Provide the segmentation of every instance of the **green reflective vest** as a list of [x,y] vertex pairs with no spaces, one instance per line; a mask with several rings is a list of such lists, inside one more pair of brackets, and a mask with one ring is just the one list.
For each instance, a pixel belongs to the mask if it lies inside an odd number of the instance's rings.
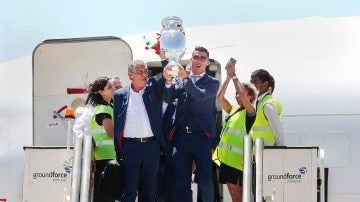
[[95,117],[97,114],[104,113],[110,114],[113,121],[113,109],[111,106],[107,105],[97,105],[95,109],[95,112],[91,119],[90,126],[91,132],[92,130],[94,145],[95,143],[94,154],[95,160],[115,159],[115,155],[114,142],[112,138],[108,136],[103,126],[98,125],[95,120]]
[[234,106],[226,117],[233,115],[224,123],[220,141],[218,145],[213,154],[213,160],[219,165],[223,163],[239,170],[243,170],[243,157],[244,139],[244,135],[247,135],[246,130],[246,110],[244,109],[237,112],[236,114],[232,115],[238,110],[240,106]]
[[273,146],[275,142],[275,136],[271,129],[263,110],[265,104],[270,103],[274,105],[278,112],[279,117],[281,122],[283,121],[282,114],[282,107],[280,103],[274,99],[273,99],[271,95],[267,94],[262,100],[257,107],[256,118],[252,128],[252,137],[254,142],[257,137],[262,137],[264,140],[264,145],[267,146]]

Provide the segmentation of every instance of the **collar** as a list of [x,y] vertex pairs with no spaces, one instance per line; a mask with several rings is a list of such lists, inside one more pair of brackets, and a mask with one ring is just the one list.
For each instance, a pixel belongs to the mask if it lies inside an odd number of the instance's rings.
[[266,92],[264,93],[257,98],[257,101],[260,102],[264,99],[265,96],[269,94],[270,93]]
[[191,71],[190,73],[190,76],[197,76],[201,78],[205,73],[205,70],[204,72],[198,75],[194,75]]

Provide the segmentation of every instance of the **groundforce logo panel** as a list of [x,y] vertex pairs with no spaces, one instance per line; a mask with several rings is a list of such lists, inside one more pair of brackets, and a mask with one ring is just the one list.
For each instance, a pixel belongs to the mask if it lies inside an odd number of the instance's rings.
[[273,182],[279,180],[286,180],[286,182],[291,183],[301,183],[302,181],[302,176],[306,174],[307,170],[305,166],[303,166],[298,169],[298,172],[300,173],[289,173],[289,172],[282,174],[268,174],[266,177],[268,182]]
[[33,178],[34,180],[40,178],[67,178],[68,173],[58,173],[54,171],[50,171],[52,172],[39,172],[33,173]]

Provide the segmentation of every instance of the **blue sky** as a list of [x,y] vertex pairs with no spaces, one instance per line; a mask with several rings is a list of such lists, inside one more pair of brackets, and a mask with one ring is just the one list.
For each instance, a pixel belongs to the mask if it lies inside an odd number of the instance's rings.
[[162,18],[171,15],[180,16],[184,22],[184,27],[200,26],[218,24],[225,24],[247,22],[299,19],[312,16],[333,17],[360,16],[360,1],[356,0],[242,0],[224,0],[220,1],[204,0],[190,0],[172,1],[158,0],[142,1],[134,0],[130,1],[116,0],[60,0],[0,0],[0,62],[10,60],[31,54],[36,45],[47,39],[104,36],[115,36],[119,37],[142,32],[159,31],[161,27],[160,23]]

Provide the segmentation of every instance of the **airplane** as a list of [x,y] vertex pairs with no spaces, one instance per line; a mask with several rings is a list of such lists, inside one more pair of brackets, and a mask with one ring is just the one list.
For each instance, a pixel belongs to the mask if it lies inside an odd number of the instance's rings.
[[[211,63],[208,69],[220,81],[225,79],[224,66],[231,56],[237,60],[237,74],[241,82],[249,82],[251,71],[261,68],[268,70],[273,76],[276,83],[273,97],[280,101],[283,106],[285,137],[286,147],[318,147],[324,151],[324,164],[328,169],[327,201],[343,201],[347,202],[358,201],[360,197],[360,160],[360,148],[355,145],[360,141],[358,133],[360,125],[360,108],[356,106],[360,96],[360,83],[358,76],[360,45],[360,17],[324,18],[312,17],[304,19],[205,26],[201,27],[185,27],[187,43],[187,50],[182,59],[182,64],[188,64],[192,49],[198,45],[208,48],[210,52]],[[68,39],[48,40],[36,47],[32,55],[0,63],[1,74],[0,78],[4,96],[1,100],[0,135],[0,157],[1,161],[0,172],[0,199],[5,198],[9,201],[23,201],[25,156],[23,146],[66,146],[66,124],[61,117],[64,112],[60,109],[64,106],[70,106],[76,98],[84,99],[85,94],[67,94],[65,88],[83,88],[100,72],[106,76],[116,74],[122,79],[123,86],[130,84],[126,72],[126,63],[132,59],[141,59],[147,62],[150,70],[155,73],[161,71],[160,58],[150,50],[146,50],[143,41],[143,36],[156,38],[155,31],[128,36],[106,37],[96,37],[96,39],[112,40],[116,42],[123,41],[129,51],[124,62],[100,71],[98,67],[86,72],[73,70],[49,72],[41,76],[43,89],[46,95],[36,96],[39,91],[35,90],[38,80],[34,78],[33,63],[38,49],[59,42],[90,39]],[[56,139],[40,141],[38,134],[39,128],[47,128],[45,132],[59,130],[60,136],[52,135]],[[37,117],[36,105],[43,102],[47,104],[43,107],[49,112],[43,117]],[[235,90],[231,85],[225,96],[235,104]],[[56,78],[62,78],[56,81],[64,91],[55,91],[51,95],[51,87]],[[70,75],[73,71],[77,76],[75,82]],[[62,102],[54,104],[54,98],[60,98]],[[51,79],[45,80],[49,74]]]

